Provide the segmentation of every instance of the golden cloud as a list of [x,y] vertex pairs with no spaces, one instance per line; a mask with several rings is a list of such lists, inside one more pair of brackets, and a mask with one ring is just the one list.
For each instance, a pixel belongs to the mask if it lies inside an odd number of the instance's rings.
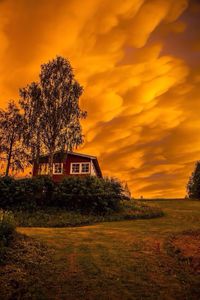
[[[195,1],[188,6],[188,0],[109,0],[89,0],[85,1],[75,0],[64,1],[48,0],[17,0],[2,0],[0,4],[0,55],[1,61],[0,70],[1,106],[3,107],[10,98],[18,98],[18,88],[37,79],[40,65],[58,54],[70,59],[78,79],[84,86],[85,93],[81,100],[82,107],[88,111],[88,118],[83,123],[85,143],[81,151],[98,155],[104,174],[117,177],[128,182],[135,196],[143,195],[148,197],[155,196],[171,197],[184,195],[186,182],[195,160],[199,159],[200,141],[197,137],[200,128],[198,87],[200,79],[200,66],[191,62],[192,57],[199,54],[198,28],[183,16],[199,14],[199,4]],[[192,40],[191,45],[187,44],[187,39]],[[194,34],[189,33],[194,28]]]

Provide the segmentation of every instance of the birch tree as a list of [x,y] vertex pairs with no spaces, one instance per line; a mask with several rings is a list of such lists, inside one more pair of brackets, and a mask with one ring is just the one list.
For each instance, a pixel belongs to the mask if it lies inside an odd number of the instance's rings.
[[[79,103],[79,99],[83,92],[83,88],[82,87],[75,78],[70,62],[65,58],[58,56],[56,58],[41,66],[40,78],[39,83],[33,83],[25,88],[20,90],[21,99],[20,103],[23,110],[27,126],[28,137],[35,142],[36,147],[41,150],[42,149],[49,154],[49,175],[52,176],[53,172],[53,159],[56,151],[67,151],[72,149],[83,143],[83,138],[80,120],[86,117],[86,113],[80,109]],[[36,151],[36,158],[40,151]]]
[[82,86],[75,79],[72,67],[70,63],[67,59],[58,56],[56,58],[41,66],[40,80],[41,90],[41,95],[43,107],[40,121],[42,129],[41,133],[41,137],[49,155],[49,174],[53,175],[53,160],[55,151],[60,150],[70,150],[74,147],[80,145],[83,141],[83,137],[80,123],[80,119],[86,117],[86,113],[81,110],[79,106],[79,99],[83,91]]
[[29,149],[31,156],[33,162],[38,163],[40,155],[42,151],[42,143],[40,134],[41,130],[41,124],[40,119],[42,112],[43,107],[42,104],[41,93],[41,89],[38,83],[34,82],[19,90],[20,94],[20,99],[19,103],[20,103],[23,114],[24,129],[23,132],[23,143],[26,148]]

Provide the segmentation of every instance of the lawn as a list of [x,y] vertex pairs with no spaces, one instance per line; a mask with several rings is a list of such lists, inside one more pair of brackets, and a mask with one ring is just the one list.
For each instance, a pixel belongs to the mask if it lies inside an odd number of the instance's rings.
[[[35,286],[31,293],[31,299],[92,299],[121,299],[150,299],[154,300],[191,299],[200,299],[200,289],[199,254],[197,250],[200,245],[199,241],[200,233],[200,202],[186,200],[150,201],[149,205],[161,207],[165,213],[164,217],[153,219],[137,220],[114,222],[106,222],[90,226],[67,228],[18,228],[18,232],[25,234],[33,238],[38,242],[43,242],[52,249],[50,266],[39,271],[35,270]],[[195,249],[191,248],[188,255],[186,245],[191,242]],[[196,253],[191,264],[191,251]],[[23,299],[27,299],[25,293]]]

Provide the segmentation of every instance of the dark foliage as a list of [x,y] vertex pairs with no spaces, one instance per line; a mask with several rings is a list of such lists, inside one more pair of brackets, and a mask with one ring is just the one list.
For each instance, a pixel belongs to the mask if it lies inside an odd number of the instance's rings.
[[15,229],[15,224],[13,214],[10,212],[5,211],[1,210],[0,211],[0,241],[2,241],[7,245]]
[[105,179],[94,177],[93,176],[81,177],[72,176],[65,179],[60,183],[54,183],[50,177],[46,176],[40,176],[32,179],[28,179],[15,180],[9,177],[2,177],[0,180],[0,208],[17,208],[30,210],[39,207],[47,207],[47,206],[63,208],[70,210],[82,212],[88,212],[104,214],[114,211],[118,211],[120,207],[120,201],[125,198],[123,188],[120,182],[114,179],[105,178]]
[[23,171],[28,164],[29,155],[28,154],[23,146],[22,141],[22,136],[24,128],[23,119],[19,109],[13,101],[10,101],[6,110],[0,109],[0,162],[6,165],[5,175],[7,176],[10,174],[10,170],[17,172],[18,171]]
[[7,248],[13,238],[13,237],[15,230],[15,225],[13,213],[1,210],[0,211],[0,262],[1,264],[4,260]]
[[120,200],[124,199],[123,189],[120,183],[116,180],[107,178],[105,179],[90,176],[84,177],[77,177],[69,177],[63,180],[56,188],[53,199],[53,205],[60,207],[64,207],[70,210],[89,212],[98,213],[108,213],[111,211],[118,211],[119,207]]
[[27,179],[16,180],[10,177],[2,177],[0,180],[0,207],[2,208],[19,207],[27,209],[33,209],[38,206],[46,205],[49,200],[52,197],[54,184],[50,178],[46,176],[39,176],[32,179],[27,178]]
[[200,161],[197,161],[195,168],[189,180],[187,187],[188,197],[191,199],[199,199],[200,201]]

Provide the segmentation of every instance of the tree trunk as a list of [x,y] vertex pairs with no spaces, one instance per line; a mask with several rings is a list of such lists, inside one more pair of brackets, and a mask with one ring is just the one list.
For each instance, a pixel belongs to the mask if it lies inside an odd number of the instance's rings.
[[9,173],[11,161],[12,153],[13,143],[13,139],[11,139],[9,150],[8,154],[8,158],[7,163],[5,176],[9,176]]
[[49,154],[49,174],[51,178],[53,175],[53,164],[54,152],[52,149]]
[[36,144],[36,163],[38,164],[39,163],[40,151],[40,131],[41,130],[37,129],[37,133]]

